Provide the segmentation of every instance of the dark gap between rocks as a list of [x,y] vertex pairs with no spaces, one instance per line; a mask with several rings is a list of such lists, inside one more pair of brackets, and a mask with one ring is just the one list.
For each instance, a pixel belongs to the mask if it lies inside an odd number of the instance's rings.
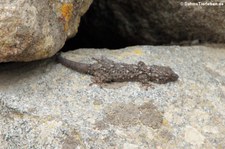
[[[95,31],[89,29],[87,29],[91,27],[87,24],[89,23],[85,21],[85,18],[82,18],[81,21],[78,32],[73,38],[67,40],[65,44],[61,50],[64,51],[68,51],[81,48],[102,48],[115,49],[124,48],[128,46],[137,45],[135,44],[126,42],[126,41],[120,38],[115,34],[117,33],[112,33],[110,30],[106,31],[106,28],[104,28],[100,29],[100,27],[98,32],[96,28]],[[101,30],[103,30],[105,31],[101,31]],[[103,36],[104,33],[104,38]]]
[[[135,14],[132,9],[137,8],[132,5],[127,6],[126,2],[120,5],[116,2],[112,1],[112,3],[116,6],[115,8],[110,5],[105,1],[98,0],[94,0],[92,4],[86,13],[81,19],[79,27],[76,36],[66,41],[64,46],[60,51],[68,51],[77,49],[82,48],[98,48],[117,49],[124,48],[128,46],[141,45],[176,45],[185,46],[196,45],[204,43],[216,43],[220,41],[217,35],[213,30],[204,25],[204,20],[198,24],[198,22],[188,24],[189,20],[194,19],[191,17],[187,17],[186,23],[182,21],[182,15],[178,13],[176,14],[178,19],[168,17],[173,15],[172,11],[181,9],[180,7],[170,8],[169,6],[164,8],[164,4],[159,5],[154,3],[153,4],[147,3],[150,8],[145,10],[144,12],[136,10]],[[156,12],[151,10],[155,5],[159,7]],[[136,0],[132,3],[136,4],[141,4],[140,0]],[[165,15],[159,15],[164,13],[170,16],[163,18]],[[168,9],[172,12],[167,13]],[[160,10],[161,6],[163,9]],[[183,11],[185,12],[185,8]]]
[[[132,46],[140,43],[134,41],[130,41],[129,39],[121,37],[117,30],[114,26],[113,24],[117,23],[119,22],[113,22],[116,21],[112,19],[112,25],[110,26],[109,27],[109,22],[104,22],[104,18],[101,20],[99,20],[95,21],[95,24],[98,24],[98,21],[100,21],[101,22],[98,27],[98,25],[93,26],[92,23],[95,19],[98,14],[98,10],[92,6],[94,5],[92,4],[89,9],[84,16],[81,17],[80,26],[79,24],[78,33],[72,38],[67,40],[61,51],[68,51],[80,48],[102,48],[115,49],[124,48],[128,46]],[[103,20],[104,23],[102,23]],[[109,13],[111,12],[106,12]]]

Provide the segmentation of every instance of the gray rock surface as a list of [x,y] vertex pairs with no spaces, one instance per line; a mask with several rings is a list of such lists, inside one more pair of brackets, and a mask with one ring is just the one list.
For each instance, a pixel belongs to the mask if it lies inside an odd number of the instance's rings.
[[120,148],[126,149],[147,148],[225,148],[225,113],[224,109],[225,105],[225,46],[194,46],[190,47],[168,46],[137,46],[124,49],[111,51],[106,49],[81,49],[64,54],[67,58],[82,62],[92,62],[91,57],[96,57],[105,56],[118,62],[137,63],[140,59],[148,64],[167,65],[171,67],[180,76],[177,82],[162,85],[154,84],[154,87],[146,91],[137,83],[132,82],[107,84],[101,89],[98,85],[89,86],[92,80],[90,76],[78,73],[63,66],[50,59],[28,63],[6,64],[0,64],[0,140],[1,148],[61,148],[65,149],[80,148],[105,148],[109,149]]
[[30,1],[24,0],[1,0],[0,5],[0,62],[15,61],[28,61],[40,59],[52,56],[59,50],[61,49],[65,42],[67,38],[74,36],[77,32],[81,16],[85,13],[92,1],[93,0],[63,0],[59,1],[47,0]]
[[[209,0],[197,0],[187,1],[169,0],[157,1],[159,0],[95,0],[86,15],[81,24],[80,33],[78,33],[77,42],[82,46],[92,47],[97,45],[100,46],[113,48],[120,46],[142,44],[171,44],[169,43],[191,44],[196,41],[207,42],[216,42],[225,43],[225,1]],[[203,5],[206,2],[221,2],[221,6],[211,6]],[[193,5],[201,1],[203,4],[199,6]]]

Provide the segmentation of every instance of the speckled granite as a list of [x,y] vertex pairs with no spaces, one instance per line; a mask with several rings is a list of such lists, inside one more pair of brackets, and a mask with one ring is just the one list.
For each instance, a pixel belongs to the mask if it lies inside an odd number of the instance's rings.
[[177,82],[162,85],[154,84],[154,88],[147,91],[142,88],[139,83],[119,83],[107,84],[101,89],[98,85],[88,86],[91,82],[91,76],[80,74],[61,65],[56,63],[51,59],[29,63],[5,64],[0,64],[0,140],[1,148],[61,148],[65,149],[80,148],[91,148],[95,149],[102,148],[112,149],[116,148],[120,149],[153,148],[161,149],[166,148],[172,149],[177,148],[225,148],[225,53],[225,47],[209,46],[196,46],[190,47],[168,46],[137,46],[124,49],[110,51],[106,49],[82,49],[65,54],[66,58],[82,62],[92,62],[91,57],[96,57],[105,56],[118,62],[137,63],[140,59],[148,64],[167,65],[181,76]]

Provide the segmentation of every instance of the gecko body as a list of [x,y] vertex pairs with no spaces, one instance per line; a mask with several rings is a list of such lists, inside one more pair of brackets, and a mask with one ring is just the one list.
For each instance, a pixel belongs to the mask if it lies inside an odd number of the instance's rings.
[[178,76],[170,67],[154,65],[147,65],[143,62],[139,60],[138,64],[117,63],[113,61],[106,58],[103,58],[99,59],[93,58],[96,62],[92,64],[88,64],[72,61],[62,57],[59,53],[56,58],[57,61],[63,65],[76,71],[81,73],[88,74],[93,76],[94,83],[100,84],[104,83],[117,82],[125,82],[130,81],[139,82],[143,84],[148,86],[152,82],[160,84],[162,84],[175,81],[178,79]]

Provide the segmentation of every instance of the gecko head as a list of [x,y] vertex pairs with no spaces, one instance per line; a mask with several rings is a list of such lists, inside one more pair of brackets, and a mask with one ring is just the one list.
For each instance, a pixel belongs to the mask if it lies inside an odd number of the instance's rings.
[[175,81],[180,77],[169,67],[161,66],[153,65],[150,69],[150,81],[151,81],[155,83],[162,84]]

